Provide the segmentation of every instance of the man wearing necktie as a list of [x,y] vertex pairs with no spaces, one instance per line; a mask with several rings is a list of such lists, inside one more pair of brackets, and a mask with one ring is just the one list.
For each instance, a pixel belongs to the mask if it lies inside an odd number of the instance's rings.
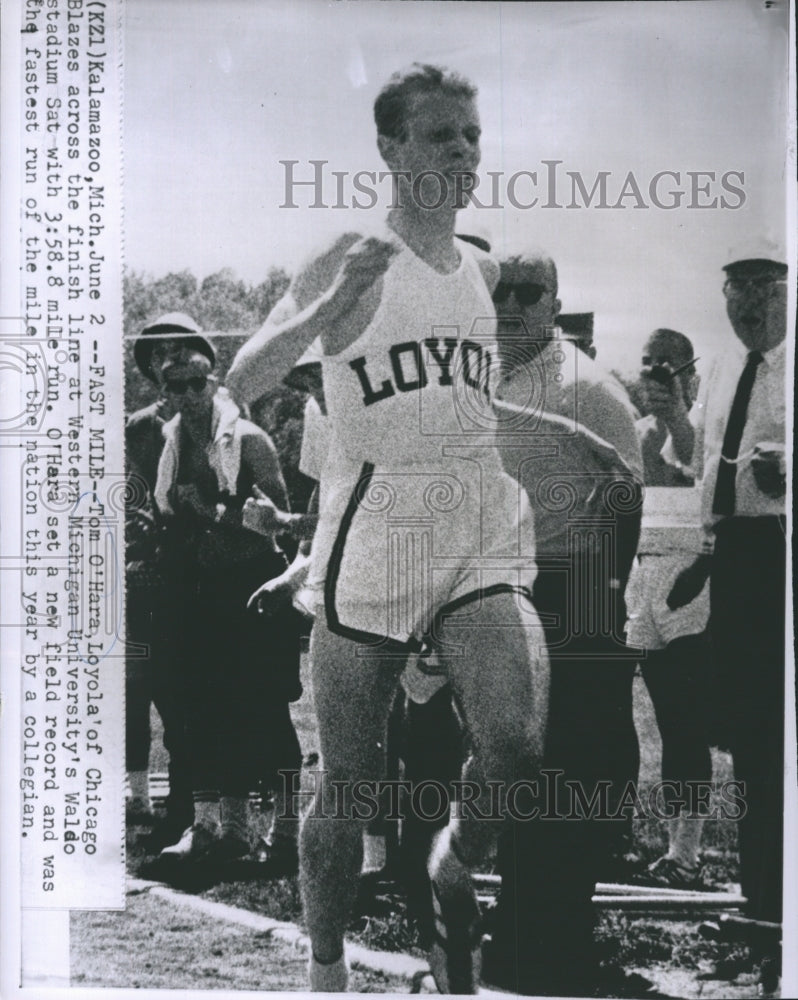
[[672,608],[685,603],[703,570],[710,574],[710,627],[716,663],[719,742],[732,753],[736,779],[744,784],[745,813],[739,820],[739,848],[742,890],[748,901],[749,917],[780,923],[782,911],[784,690],[785,684],[786,485],[785,414],[786,401],[787,267],[782,254],[771,244],[761,244],[736,257],[723,268],[727,314],[739,343],[715,365],[691,415],[692,425],[672,435],[671,445],[677,457],[703,475],[702,504],[704,523],[714,541],[714,551],[681,575],[668,598]]

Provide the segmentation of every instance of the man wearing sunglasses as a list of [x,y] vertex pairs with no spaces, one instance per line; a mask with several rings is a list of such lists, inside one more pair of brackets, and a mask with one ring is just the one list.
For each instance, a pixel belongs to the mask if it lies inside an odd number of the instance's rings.
[[271,623],[246,610],[249,596],[264,580],[281,574],[288,563],[273,540],[246,528],[241,519],[245,501],[259,492],[285,510],[287,495],[277,454],[267,433],[243,418],[225,390],[218,387],[209,357],[189,347],[168,358],[160,373],[164,391],[177,413],[163,429],[165,442],[158,469],[155,498],[165,524],[163,549],[171,583],[169,599],[175,655],[183,667],[180,682],[186,705],[187,735],[193,767],[194,821],[177,843],[163,850],[158,861],[165,875],[181,875],[187,862],[225,862],[247,857],[251,849],[247,807],[249,794],[266,776],[275,779],[278,769],[298,770],[301,765],[299,746],[279,679],[297,665],[299,632],[289,622]]
[[194,319],[186,314],[172,312],[148,321],[133,344],[133,356],[138,370],[158,394],[158,400],[128,416],[125,427],[126,464],[130,482],[130,496],[136,500],[126,509],[126,632],[129,645],[140,653],[126,658],[126,756],[131,796],[128,806],[128,821],[137,825],[149,825],[153,819],[149,795],[150,705],[154,703],[163,723],[165,745],[169,754],[169,789],[165,821],[157,825],[147,843],[156,850],[179,839],[183,830],[192,823],[193,810],[188,757],[184,734],[184,704],[174,685],[175,669],[169,642],[170,623],[162,616],[164,582],[158,552],[159,519],[153,498],[159,460],[164,445],[163,426],[176,412],[163,390],[160,370],[168,358],[188,346],[215,362],[213,346],[202,335]]
[[[496,394],[529,418],[502,421],[498,442],[507,470],[522,483],[535,513],[537,575],[532,597],[543,622],[551,661],[551,698],[544,764],[557,777],[558,813],[568,813],[573,802],[564,782],[577,782],[589,801],[601,780],[611,782],[608,804],[610,814],[628,783],[636,780],[638,756],[632,714],[633,659],[625,655],[623,592],[636,549],[640,522],[639,489],[642,465],[632,406],[620,384],[557,327],[559,308],[557,267],[546,253],[530,252],[502,260],[500,281],[495,290],[503,379]],[[619,843],[630,822],[577,818],[514,822],[500,841],[499,868],[503,878],[492,938],[485,946],[483,973],[489,983],[528,994],[589,995],[619,984],[600,984],[593,944],[594,915],[591,900],[595,883],[606,871],[610,852],[623,853]]]
[[[748,899],[747,916],[778,924],[782,914],[786,538],[786,404],[787,270],[785,249],[762,238],[734,252],[724,270],[723,296],[734,336],[711,369],[690,415],[696,436],[692,453],[675,437],[669,445],[680,461],[692,464],[702,481],[702,515],[713,553],[700,558],[678,578],[668,600],[671,607],[686,604],[710,575],[710,632],[714,651],[716,739],[732,753],[736,779],[745,783],[745,812],[738,825],[742,893]],[[778,962],[772,954],[766,956],[770,976]]]

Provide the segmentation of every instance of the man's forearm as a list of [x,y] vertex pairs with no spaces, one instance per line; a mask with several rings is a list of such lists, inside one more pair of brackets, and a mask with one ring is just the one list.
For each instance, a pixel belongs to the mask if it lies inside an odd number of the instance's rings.
[[695,440],[695,431],[686,414],[677,416],[667,424],[675,456],[683,466],[688,466],[692,463]]
[[225,385],[237,403],[248,405],[281,384],[302,354],[325,329],[338,318],[338,307],[326,293],[297,315],[280,324],[275,324],[268,320],[260,330],[238,351],[225,381]]

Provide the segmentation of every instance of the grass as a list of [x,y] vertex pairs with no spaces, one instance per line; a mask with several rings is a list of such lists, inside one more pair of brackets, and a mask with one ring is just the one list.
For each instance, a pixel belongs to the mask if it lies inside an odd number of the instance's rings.
[[[72,951],[71,988],[105,987],[192,990],[191,997],[208,990],[302,991],[306,989],[306,954],[264,932],[257,932],[181,908],[145,893],[128,897],[126,910],[120,913],[87,911],[70,915],[70,938]],[[401,980],[365,970],[355,970],[350,977],[350,992],[401,992],[407,988]]]

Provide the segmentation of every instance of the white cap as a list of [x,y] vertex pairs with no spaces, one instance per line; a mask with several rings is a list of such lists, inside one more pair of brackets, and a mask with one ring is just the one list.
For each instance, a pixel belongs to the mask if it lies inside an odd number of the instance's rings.
[[736,266],[756,262],[767,262],[779,265],[787,269],[787,254],[783,241],[767,236],[755,236],[740,241],[731,248],[728,255],[728,263],[722,267],[726,271]]

